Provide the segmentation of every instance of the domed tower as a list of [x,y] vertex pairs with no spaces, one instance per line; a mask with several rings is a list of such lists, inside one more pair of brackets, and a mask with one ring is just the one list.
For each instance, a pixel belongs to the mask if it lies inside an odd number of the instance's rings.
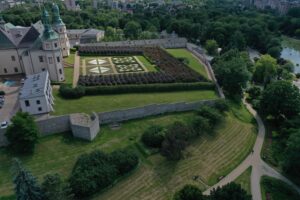
[[45,10],[43,10],[42,17],[42,22],[44,26],[44,30],[43,34],[41,38],[42,44],[42,48],[46,59],[47,67],[50,77],[51,81],[64,81],[63,58],[61,48],[59,35],[53,30],[51,25],[50,22],[50,18],[48,12]]
[[69,39],[68,39],[66,26],[63,22],[60,16],[59,8],[57,4],[53,4],[52,10],[53,12],[53,16],[52,25],[54,30],[59,34],[60,42],[63,54],[63,57],[66,57],[70,55],[70,46]]

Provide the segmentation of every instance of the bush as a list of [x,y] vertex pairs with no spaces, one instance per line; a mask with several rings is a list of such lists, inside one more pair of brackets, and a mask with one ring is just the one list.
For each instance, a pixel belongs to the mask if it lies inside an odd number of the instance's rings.
[[131,152],[125,151],[118,151],[108,154],[102,152],[98,150],[96,150],[89,154],[84,154],[80,156],[76,162],[71,174],[69,181],[70,185],[75,196],[81,198],[89,196],[104,189],[109,186],[113,184],[116,179],[128,172],[132,170],[137,166],[138,162],[138,157]]
[[73,53],[74,53],[78,50],[75,48],[70,48],[70,52]]
[[205,118],[201,116],[198,116],[194,117],[191,123],[192,127],[196,134],[197,135],[201,135],[201,133],[206,133],[213,128],[209,120],[210,119]]
[[174,200],[203,200],[204,198],[200,189],[197,187],[193,185],[185,185],[180,191],[176,192],[175,197],[174,195]]
[[5,95],[5,91],[0,91],[0,95]]
[[101,86],[85,87],[85,94],[88,95],[113,94],[128,93],[136,93],[141,92],[145,93],[152,92],[159,92],[180,91],[201,90],[208,90],[215,89],[215,88],[214,84],[206,82],[198,82],[196,83],[173,83],[167,84],[169,83],[163,84],[149,84],[133,85],[129,85],[107,86]]
[[299,80],[300,76],[300,73],[297,73],[296,75],[296,79],[297,77]]
[[160,126],[156,125],[152,125],[154,126],[150,126],[143,134],[142,137],[142,141],[146,146],[154,148],[160,148],[162,143],[164,139],[164,128]]
[[249,95],[249,100],[252,101],[254,99],[259,99],[262,93],[262,89],[260,87],[256,86],[252,86],[252,87],[247,90],[247,91]]
[[198,115],[203,117],[209,120],[210,125],[213,126],[220,122],[222,120],[222,116],[219,111],[214,108],[208,106],[205,106],[201,107],[198,111],[197,109],[197,113]]
[[214,107],[218,110],[223,113],[224,112],[229,110],[229,106],[227,102],[225,101],[227,100],[219,100],[215,102]]
[[71,86],[66,84],[62,84],[59,89],[59,93],[63,98],[72,99],[80,98],[85,95],[85,88],[81,86],[77,86],[76,88],[72,88]]

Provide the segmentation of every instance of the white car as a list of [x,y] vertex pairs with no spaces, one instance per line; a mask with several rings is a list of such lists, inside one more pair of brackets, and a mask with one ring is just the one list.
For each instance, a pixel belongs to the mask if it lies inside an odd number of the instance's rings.
[[1,129],[4,129],[8,127],[8,122],[7,121],[3,121],[1,124]]

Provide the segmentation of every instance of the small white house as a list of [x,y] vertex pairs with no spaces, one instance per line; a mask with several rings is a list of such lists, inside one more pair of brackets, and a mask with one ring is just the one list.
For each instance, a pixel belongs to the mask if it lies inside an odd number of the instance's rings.
[[22,112],[28,112],[28,113],[33,115],[47,113],[53,111],[53,107],[51,106],[55,103],[53,101],[54,99],[52,95],[52,89],[50,84],[49,73],[46,71],[40,73],[32,75],[27,76],[27,77],[21,90],[19,100],[20,105]]

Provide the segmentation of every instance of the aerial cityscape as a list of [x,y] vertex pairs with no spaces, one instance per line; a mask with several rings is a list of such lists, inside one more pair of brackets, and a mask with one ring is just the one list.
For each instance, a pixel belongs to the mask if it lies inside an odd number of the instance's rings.
[[0,0],[0,200],[229,200],[300,200],[300,0]]

